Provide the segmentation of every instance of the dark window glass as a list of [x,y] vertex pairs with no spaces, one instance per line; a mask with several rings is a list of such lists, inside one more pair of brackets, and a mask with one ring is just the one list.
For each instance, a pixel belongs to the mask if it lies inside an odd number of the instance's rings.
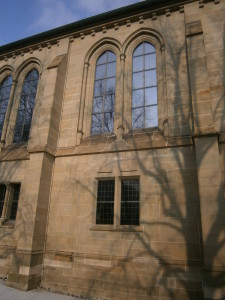
[[9,98],[10,98],[10,94],[12,83],[12,78],[11,76],[7,76],[0,84],[0,139],[1,137],[2,131],[4,123],[5,115],[7,110]]
[[96,216],[96,224],[113,224],[114,212],[114,199],[115,181],[113,180],[102,180],[98,182],[97,207]]
[[133,57],[133,77],[132,90],[132,129],[141,128],[153,128],[158,126],[157,98],[157,89],[156,66],[156,54],[154,46],[147,42],[143,42],[134,50]]
[[99,134],[105,132],[113,132],[114,122],[114,115],[115,95],[116,73],[116,57],[114,53],[110,51],[105,51],[99,58],[96,64],[95,80],[94,87],[93,108],[92,113],[92,117],[91,134]]
[[39,78],[39,74],[37,70],[36,69],[32,69],[28,74],[25,79],[23,84],[21,96],[20,103],[17,115],[16,125],[15,126],[13,143],[19,143],[28,141],[29,137],[31,124],[32,120],[33,111],[35,103],[36,94],[38,85]]
[[6,186],[2,184],[0,186],[0,218],[2,215],[2,213],[4,205],[5,194],[6,190]]
[[139,180],[137,179],[126,179],[121,181],[121,225],[139,225]]
[[18,205],[19,196],[20,192],[20,184],[14,184],[13,187],[13,196],[11,206],[10,218],[11,220],[15,220],[16,218],[17,211]]

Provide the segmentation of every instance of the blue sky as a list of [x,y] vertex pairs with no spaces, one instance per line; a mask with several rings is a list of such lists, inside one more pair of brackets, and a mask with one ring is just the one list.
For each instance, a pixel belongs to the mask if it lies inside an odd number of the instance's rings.
[[129,5],[134,3],[141,2],[141,0],[1,0],[0,27],[1,28],[0,35],[0,46],[41,32],[66,24],[82,19],[123,6]]

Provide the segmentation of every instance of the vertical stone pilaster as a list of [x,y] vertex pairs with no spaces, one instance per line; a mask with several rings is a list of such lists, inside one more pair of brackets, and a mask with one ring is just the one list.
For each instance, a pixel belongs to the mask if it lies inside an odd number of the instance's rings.
[[204,264],[204,296],[208,299],[225,299],[225,291],[220,281],[222,277],[220,276],[225,270],[225,244],[222,242],[225,225],[225,204],[223,190],[218,143],[217,136],[203,137],[195,138],[195,143],[197,166],[198,174],[199,192],[201,212],[201,216]]
[[18,226],[17,231],[18,239],[17,250],[16,248],[17,273],[9,273],[7,281],[7,285],[16,288],[24,290],[30,290],[35,288],[40,284],[43,258],[46,236],[47,218],[51,184],[52,170],[54,162],[54,157],[46,153],[32,153],[30,156],[30,160],[28,168],[27,167],[25,178],[22,186],[23,190],[21,194],[18,210],[17,224]]
[[193,121],[194,135],[214,133],[216,132],[213,118],[211,98],[210,95],[210,88],[205,53],[204,39],[201,21],[194,21],[196,22],[186,23],[186,35],[187,53],[189,72],[189,78],[191,94],[192,103]]

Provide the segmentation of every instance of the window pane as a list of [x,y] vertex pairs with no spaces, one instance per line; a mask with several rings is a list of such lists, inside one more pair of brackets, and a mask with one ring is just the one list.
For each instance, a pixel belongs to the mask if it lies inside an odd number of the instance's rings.
[[139,73],[134,73],[133,76],[133,89],[137,89],[145,87],[144,86],[144,76],[143,72],[137,72]]
[[109,78],[111,79],[107,79],[106,82],[106,94],[110,94],[115,93],[115,78]]
[[140,108],[137,108],[132,110],[132,128],[134,129],[139,128],[143,128],[144,126],[144,107]]
[[96,79],[102,79],[106,77],[106,66],[104,65],[100,65],[96,67]]
[[101,97],[97,97],[99,98],[94,98],[93,105],[93,113],[99,112],[103,112],[103,98]]
[[152,69],[156,68],[156,55],[154,54],[148,54],[150,55],[146,55],[145,58],[145,69]]
[[133,91],[132,100],[132,106],[133,108],[137,107],[144,106],[144,89],[139,89],[141,90],[137,90]]
[[5,116],[5,114],[0,114],[0,127],[3,127],[4,120]]
[[103,180],[98,182],[97,206],[96,215],[96,224],[113,224],[114,212],[114,199],[115,181],[113,180]]
[[107,51],[107,54],[108,58],[107,56],[108,62],[115,62],[116,61],[116,57],[114,53],[110,51]]
[[148,128],[153,128],[158,126],[158,117],[157,106],[149,106],[151,107],[146,107],[145,110],[145,127]]
[[139,57],[134,57],[133,60],[133,72],[142,71],[144,68],[144,63],[143,56],[137,56]]
[[157,105],[157,88],[155,87],[151,88],[146,88],[145,93],[145,105]]
[[150,70],[152,71],[145,71],[145,87],[156,86],[157,82],[156,84],[156,71],[154,70]]
[[106,94],[104,105],[104,110],[105,112],[114,111],[114,105],[115,95],[113,94],[109,95],[111,94],[107,95]]
[[144,44],[145,48],[145,54],[152,53],[156,52],[155,51],[155,47],[149,43],[145,43],[147,42],[144,43],[145,45]]
[[0,84],[0,113],[1,117],[0,126],[0,138],[1,140],[1,136],[4,123],[5,116],[6,110],[7,112],[8,102],[9,100],[12,83],[12,78],[11,76],[7,76]]
[[102,124],[103,124],[102,120],[103,114],[98,114],[96,115],[92,115],[92,122],[91,133],[93,134],[97,134],[102,133]]
[[15,220],[16,218],[17,211],[18,205],[19,196],[20,192],[20,184],[14,184],[13,191],[13,199],[11,207],[11,211],[10,218],[11,220]]
[[121,225],[139,225],[139,180],[137,179],[127,179],[121,181],[121,221],[120,219]]
[[2,215],[2,213],[4,205],[5,194],[6,190],[6,186],[3,184],[1,184],[0,187],[0,218]]
[[97,62],[97,65],[106,63],[107,61],[107,54],[105,51],[99,58]]
[[113,132],[114,120],[114,113],[112,112],[110,113],[105,113],[104,116],[104,131],[107,132]]
[[30,129],[32,120],[32,116],[34,107],[37,88],[39,75],[38,71],[36,69],[32,69],[27,75],[23,83],[23,85],[22,89],[19,109],[17,114],[17,118],[16,125],[14,131],[14,137],[13,142],[15,143],[24,142],[28,141],[29,137]]
[[[96,67],[96,71],[94,93],[92,117],[91,133],[94,134],[106,132],[113,132],[114,122],[115,87],[116,81],[116,57],[114,53],[110,51],[107,51],[102,54],[97,63],[97,64],[101,63],[102,65]],[[105,72],[103,77],[103,67]],[[99,112],[102,114],[95,114]],[[102,77],[102,79],[98,79]]]
[[116,63],[115,62],[107,64],[107,77],[109,78],[110,77],[114,77],[116,73]]
[[23,127],[22,135],[21,142],[26,142],[29,138],[30,128],[30,124],[25,124]]
[[142,55],[144,52],[144,47],[143,43],[139,45],[135,50],[133,54],[133,56],[135,56]]
[[95,82],[94,95],[94,96],[98,96],[103,95],[104,91],[104,80],[99,80]]

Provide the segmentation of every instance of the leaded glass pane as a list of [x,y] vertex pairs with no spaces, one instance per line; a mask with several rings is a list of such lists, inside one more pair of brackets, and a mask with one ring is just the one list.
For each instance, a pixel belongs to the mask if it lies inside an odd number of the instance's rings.
[[156,69],[156,57],[155,52],[154,54],[150,54],[145,56],[145,69]]
[[145,126],[148,127],[153,127],[153,128],[158,126],[158,117],[157,106],[150,106],[145,108]]
[[104,84],[104,80],[97,80],[99,81],[95,81],[94,96],[100,96],[104,94],[104,90],[105,88]]
[[151,70],[149,71],[145,71],[145,87],[147,87],[156,86],[157,84],[156,76],[156,72],[155,70]]
[[21,94],[20,105],[18,110],[16,123],[14,133],[14,137],[13,142],[16,143],[24,142],[28,141],[32,119],[33,111],[34,107],[37,88],[38,84],[39,74],[37,70],[36,69],[32,69],[28,74],[25,79],[23,85]]
[[110,63],[107,65],[107,77],[109,78],[110,77],[114,77],[116,73],[116,63],[114,62]]
[[103,112],[103,101],[102,97],[96,97],[98,98],[94,98],[93,103],[93,113]]
[[133,60],[133,72],[142,71],[144,68],[144,63],[143,56],[137,56],[139,57],[134,57]]
[[144,127],[144,107],[140,107],[142,108],[137,108],[132,110],[132,127],[133,129],[142,128]]
[[106,132],[113,132],[114,122],[114,117],[115,95],[116,73],[116,57],[114,53],[110,51],[105,51],[99,58],[96,64],[96,68],[94,90],[93,109],[92,114],[92,118],[91,133],[96,134]]
[[137,179],[126,179],[121,181],[121,221],[120,219],[121,225],[139,225],[139,180]]
[[11,220],[15,220],[16,218],[17,211],[18,207],[18,203],[20,191],[20,184],[14,184],[13,198],[11,207],[11,211],[10,218]]
[[111,132],[113,131],[114,119],[114,113],[112,112],[110,113],[105,113],[104,116],[104,131],[107,132]]
[[98,114],[94,115],[93,113],[92,118],[92,126],[91,130],[92,134],[98,134],[102,132],[103,116],[103,114]]
[[105,96],[104,106],[104,110],[105,112],[109,112],[109,111],[113,112],[114,108],[115,96],[114,94],[109,94]]
[[7,111],[8,103],[9,100],[12,83],[12,78],[11,76],[7,76],[0,84],[0,139],[1,137],[2,131],[4,123],[6,111]]
[[107,52],[104,52],[99,58],[97,62],[97,65],[103,64],[107,63]]
[[114,212],[114,199],[115,181],[113,180],[102,180],[98,182],[97,207],[96,214],[96,224],[113,224]]
[[144,52],[144,44],[143,43],[138,46],[137,47],[134,52],[133,55],[134,56],[142,55]]
[[145,93],[145,101],[146,105],[157,105],[157,88],[155,87],[151,87],[153,88],[146,88]]
[[96,79],[101,79],[105,78],[106,72],[106,66],[104,65],[98,65],[100,66],[96,66]]
[[4,184],[0,184],[0,218],[1,218],[4,205],[5,195],[6,190],[6,186]]
[[158,125],[157,107],[157,87],[156,64],[156,54],[155,47],[149,43],[143,42],[134,50],[133,55],[133,74],[132,97],[132,128],[134,129],[138,128],[155,127]]
[[144,89],[138,89],[140,90],[135,90],[133,91],[132,102],[132,107],[134,108],[142,106],[144,106]]
[[145,42],[144,41],[145,50],[145,54],[154,53],[155,53],[155,48],[152,44]]
[[145,87],[144,86],[144,76],[143,72],[137,72],[139,73],[134,73],[133,76],[133,89],[137,89]]

